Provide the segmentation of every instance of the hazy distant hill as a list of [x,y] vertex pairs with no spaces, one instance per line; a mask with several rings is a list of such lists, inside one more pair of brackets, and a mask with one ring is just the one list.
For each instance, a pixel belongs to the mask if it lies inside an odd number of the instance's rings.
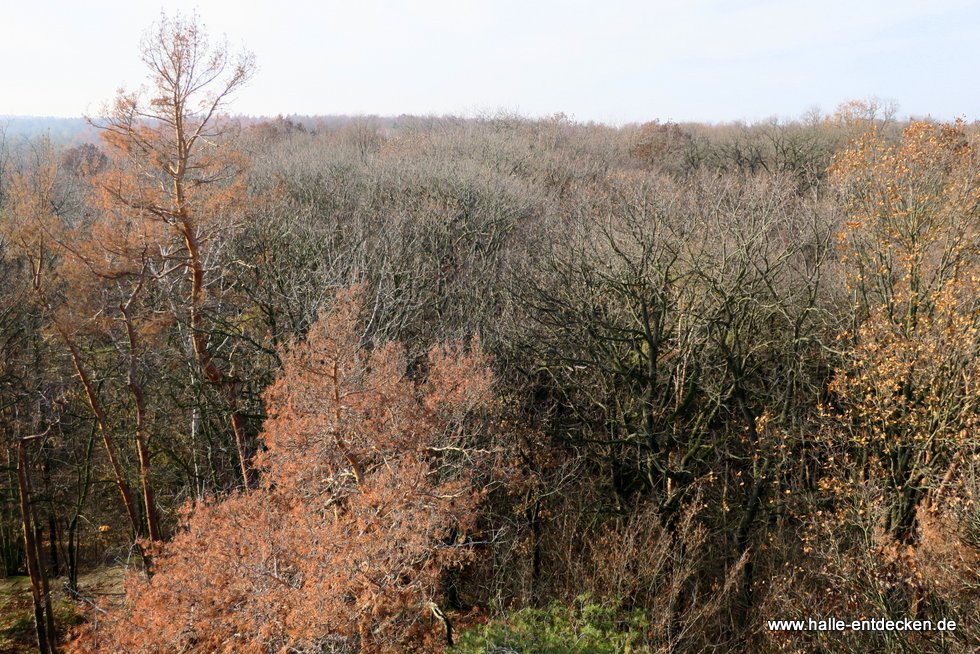
[[70,144],[86,142],[95,142],[97,138],[97,131],[90,126],[84,118],[68,118],[25,116],[0,116],[0,133],[4,134],[6,139],[10,140],[29,139],[46,135],[56,144]]
[[[67,145],[98,142],[98,130],[94,128],[83,118],[73,118],[0,115],[0,134],[10,142],[47,135],[56,145]],[[354,122],[368,121],[380,127],[391,128],[399,126],[412,125],[418,126],[432,122],[433,117],[400,116],[396,117],[334,115],[317,116],[296,115],[278,116],[278,120],[287,120],[310,131],[322,129],[337,129]],[[268,117],[237,116],[232,119],[236,121],[243,127],[277,119]]]

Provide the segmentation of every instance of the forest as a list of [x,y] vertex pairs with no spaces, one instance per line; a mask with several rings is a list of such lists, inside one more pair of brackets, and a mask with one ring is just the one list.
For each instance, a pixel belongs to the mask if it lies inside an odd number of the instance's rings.
[[[152,654],[476,653],[975,652],[980,641],[980,124],[903,118],[886,101],[858,100],[793,120],[722,124],[652,122],[619,126],[507,115],[290,120],[238,117],[232,99],[256,70],[253,56],[229,49],[189,19],[163,17],[142,42],[145,86],[121,91],[91,124],[98,143],[7,136],[0,140],[0,581],[21,591],[0,593],[0,652]],[[933,628],[816,630],[776,627],[773,620],[919,620]]]

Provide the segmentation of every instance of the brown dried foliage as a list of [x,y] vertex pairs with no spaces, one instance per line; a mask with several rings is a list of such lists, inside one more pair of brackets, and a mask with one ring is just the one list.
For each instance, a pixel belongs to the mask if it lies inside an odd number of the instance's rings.
[[281,376],[266,392],[269,415],[263,434],[267,449],[256,462],[264,475],[258,490],[189,508],[185,528],[156,555],[157,572],[151,580],[131,579],[125,608],[91,625],[72,647],[73,652],[317,652],[329,642],[365,652],[403,652],[407,642],[434,652],[446,638],[429,614],[427,602],[440,603],[444,575],[474,557],[483,482],[500,463],[481,419],[491,407],[491,374],[476,342],[467,353],[458,347],[437,348],[429,355],[424,379],[409,378],[404,350],[393,342],[366,348],[359,327],[360,298],[357,291],[340,294],[333,309],[314,325],[305,342],[295,344],[285,356]]
[[854,303],[855,328],[841,338],[848,345],[832,388],[845,411],[842,431],[851,444],[862,449],[872,470],[879,460],[891,503],[886,529],[907,543],[914,537],[915,515],[919,504],[950,466],[954,456],[974,447],[980,384],[980,315],[977,304],[980,275],[980,230],[976,229],[980,211],[980,169],[975,149],[960,124],[942,125],[911,123],[898,144],[888,145],[873,131],[837,157],[832,174],[840,188],[849,217],[841,236],[843,258]]

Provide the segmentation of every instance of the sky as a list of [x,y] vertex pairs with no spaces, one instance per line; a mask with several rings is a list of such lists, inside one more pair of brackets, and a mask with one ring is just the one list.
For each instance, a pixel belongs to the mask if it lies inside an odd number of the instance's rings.
[[475,115],[502,112],[544,117],[560,111],[575,120],[617,124],[655,120],[724,122],[798,117],[815,108],[829,114],[844,100],[876,98],[897,103],[901,115],[980,119],[980,0],[601,0],[403,0],[239,1],[4,0],[0,22],[0,115],[95,116],[121,87],[136,88],[147,78],[137,53],[141,35],[162,12],[196,13],[212,36],[226,36],[232,48],[253,51],[259,70],[233,102],[231,112],[250,115],[415,114]]

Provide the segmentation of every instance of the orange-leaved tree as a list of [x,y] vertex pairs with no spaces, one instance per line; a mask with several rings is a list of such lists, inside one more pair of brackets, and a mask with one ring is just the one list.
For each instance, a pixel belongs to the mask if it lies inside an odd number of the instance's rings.
[[[69,225],[59,208],[59,165],[52,151],[41,148],[33,164],[15,172],[11,181],[9,211],[3,224],[3,231],[13,251],[27,264],[34,296],[68,354],[102,440],[115,483],[120,494],[134,537],[144,535],[138,508],[127,480],[113,435],[113,428],[98,387],[97,379],[80,341],[93,316],[103,313],[102,290],[93,290],[95,285],[112,276],[127,277],[127,265],[109,265],[104,258],[99,264],[104,276],[90,274],[93,269],[86,265],[81,275],[71,265],[80,263],[75,254],[92,243],[90,225]],[[158,535],[153,517],[153,501],[146,469],[148,465],[143,434],[137,433],[137,444],[143,469],[145,503],[150,533],[155,539]],[[119,252],[132,246],[131,235],[110,229],[114,246],[104,245]]]
[[446,627],[432,619],[433,607],[443,604],[447,576],[471,560],[478,548],[483,493],[507,476],[493,420],[492,377],[478,344],[435,348],[419,366],[410,366],[402,347],[393,343],[365,343],[359,290],[340,293],[331,311],[314,324],[305,341],[294,344],[284,356],[280,378],[265,392],[269,415],[262,435],[267,448],[256,461],[262,480],[254,491],[193,508],[184,528],[156,557],[156,574],[151,580],[133,579],[126,608],[86,632],[74,645],[74,652],[221,652],[322,651],[331,643],[367,652],[403,652],[410,643],[426,651],[438,650],[446,640]]
[[213,43],[195,18],[162,17],[145,35],[141,48],[142,59],[148,70],[150,87],[134,92],[120,92],[104,120],[98,122],[112,164],[100,180],[102,207],[107,210],[127,210],[140,219],[160,222],[167,227],[171,242],[158,244],[160,255],[185,274],[188,286],[189,340],[197,363],[206,380],[217,387],[228,407],[244,485],[252,484],[245,419],[240,406],[239,385],[209,339],[209,286],[214,283],[208,267],[208,245],[240,215],[247,201],[244,176],[249,161],[229,140],[227,126],[221,114],[234,92],[247,82],[255,68],[251,53],[231,54],[225,43]]
[[855,323],[844,337],[846,351],[832,387],[845,410],[844,432],[866,462],[865,475],[873,465],[885,482],[888,508],[885,528],[904,543],[915,537],[916,512],[923,500],[954,474],[957,464],[977,443],[975,436],[980,408],[980,168],[976,147],[960,123],[941,125],[913,121],[897,143],[888,143],[873,130],[838,156],[831,171],[843,199],[848,218],[841,236],[842,257],[854,306]]

